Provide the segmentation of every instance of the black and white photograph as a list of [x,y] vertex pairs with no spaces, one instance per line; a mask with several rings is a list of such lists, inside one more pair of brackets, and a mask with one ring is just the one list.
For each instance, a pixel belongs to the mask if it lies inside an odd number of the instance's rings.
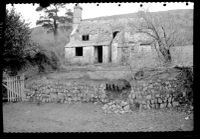
[[139,132],[194,131],[193,77],[193,19],[194,2],[153,2],[145,3],[124,2],[108,3],[50,3],[45,6],[39,3],[6,3],[3,39],[4,41],[2,55],[2,97],[3,133],[34,133],[103,132]]

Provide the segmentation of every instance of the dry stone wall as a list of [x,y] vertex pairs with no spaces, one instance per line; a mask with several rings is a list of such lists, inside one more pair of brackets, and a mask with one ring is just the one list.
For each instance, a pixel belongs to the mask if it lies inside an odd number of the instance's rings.
[[180,103],[179,99],[180,95],[177,91],[178,83],[176,79],[172,78],[173,79],[165,80],[166,79],[160,80],[161,79],[155,80],[149,80],[135,81],[131,86],[131,90],[129,93],[127,89],[128,94],[127,98],[121,99],[116,99],[106,104],[102,107],[104,111],[104,112],[109,113],[113,112],[114,113],[120,113],[120,114],[137,110],[146,109],[158,109],[176,107],[180,105]]
[[122,114],[128,112],[132,112],[139,109],[158,109],[176,107],[181,105],[183,99],[187,97],[184,91],[180,91],[180,81],[175,77],[169,76],[171,77],[166,77],[166,73],[165,75],[161,76],[163,78],[153,78],[140,80],[136,80],[131,83],[125,80],[114,80],[102,82],[93,82],[87,83],[87,81],[65,81],[51,80],[43,78],[43,79],[34,82],[29,86],[30,91],[26,93],[27,100],[36,102],[40,103],[49,102],[68,103],[79,102],[85,103],[84,102],[98,103],[103,105],[102,108],[105,113],[118,113]]
[[105,100],[104,85],[102,84],[85,84],[84,82],[74,81],[69,81],[69,82],[54,80],[50,80],[43,78],[45,79],[35,81],[30,85],[29,90],[31,90],[26,93],[27,99],[28,101],[39,102],[37,103],[44,102],[53,102],[66,103],[70,103],[79,101],[80,102],[95,102],[100,101],[104,102]]
[[136,108],[143,109],[155,109],[164,108],[168,107],[169,108],[174,106],[175,107],[179,105],[179,103],[176,99],[176,85],[175,80],[167,80],[169,81],[163,80],[156,80],[158,81],[139,82],[138,81],[137,86],[133,86],[132,92],[131,93],[129,97],[129,101],[132,107],[132,109],[138,109]]

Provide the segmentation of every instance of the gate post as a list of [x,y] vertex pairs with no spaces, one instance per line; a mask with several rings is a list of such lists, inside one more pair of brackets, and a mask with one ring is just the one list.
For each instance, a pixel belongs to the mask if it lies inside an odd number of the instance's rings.
[[24,73],[20,76],[21,86],[21,98],[23,102],[25,99],[24,85]]

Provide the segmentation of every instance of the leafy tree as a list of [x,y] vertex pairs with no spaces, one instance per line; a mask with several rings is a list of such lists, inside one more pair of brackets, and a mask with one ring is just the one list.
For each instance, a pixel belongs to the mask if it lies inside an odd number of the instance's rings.
[[73,14],[70,9],[67,9],[65,15],[63,16],[59,16],[58,14],[59,10],[66,8],[64,3],[58,3],[60,4],[54,3],[56,4],[50,4],[50,5],[46,7],[42,7],[40,6],[36,8],[36,11],[40,12],[44,12],[43,13],[42,17],[41,15],[38,21],[37,19],[36,25],[40,25],[44,28],[47,29],[47,33],[51,33],[53,32],[54,39],[54,43],[55,47],[53,49],[55,53],[54,57],[60,58],[59,59],[60,64],[64,62],[64,51],[60,48],[55,48],[59,46],[58,39],[58,29],[62,29],[66,31],[70,30],[72,26],[72,20]]
[[5,28],[4,35],[4,39],[5,41],[3,47],[3,69],[9,71],[10,71],[15,74],[18,71],[24,66],[25,66],[27,62],[25,57],[30,54],[33,53],[31,54],[35,53],[35,51],[32,46],[33,46],[33,43],[30,38],[31,31],[29,27],[29,24],[25,23],[25,21],[21,19],[21,15],[20,15],[17,13],[16,13],[14,8],[12,8],[10,12],[7,9],[6,11]]
[[41,25],[45,28],[48,29],[48,32],[53,32],[55,38],[55,40],[58,33],[58,28],[61,27],[59,28],[69,29],[70,26],[71,28],[72,18],[73,14],[70,9],[68,9],[64,16],[59,16],[58,13],[60,9],[65,8],[65,5],[67,4],[61,3],[57,4],[51,4],[50,6],[46,7],[45,8],[40,6],[36,8],[36,11],[41,12],[39,11],[43,11],[44,13],[44,15],[39,17],[41,18],[38,21],[37,19],[36,25]]
[[10,11],[6,10],[5,28],[4,35],[4,39],[5,41],[3,47],[3,70],[7,72],[8,74],[15,75],[15,74],[26,66],[30,64],[34,66],[34,65],[39,67],[39,72],[43,72],[45,69],[44,65],[45,63],[49,65],[54,69],[57,69],[58,65],[58,60],[54,52],[50,52],[46,50],[42,49],[40,45],[36,43],[31,40],[31,29],[29,28],[29,24],[24,21],[18,13],[16,13],[14,8],[13,7]]
[[153,40],[155,48],[156,49],[161,60],[166,64],[170,64],[172,60],[170,49],[179,39],[179,37],[176,23],[174,21],[176,20],[174,16],[168,14],[164,16],[160,16],[149,12],[147,11],[142,11],[138,12],[139,21],[137,28],[137,32],[146,34],[147,35]]

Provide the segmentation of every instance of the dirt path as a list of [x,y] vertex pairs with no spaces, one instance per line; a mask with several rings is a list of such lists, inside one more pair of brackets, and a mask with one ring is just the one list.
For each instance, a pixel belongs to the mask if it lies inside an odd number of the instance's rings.
[[5,103],[3,106],[3,114],[4,132],[104,132],[131,131],[135,132],[136,131],[178,131],[182,130],[185,131],[189,131],[193,130],[193,119],[185,120],[186,114],[177,112],[170,110],[146,110],[141,112],[137,111],[132,113],[120,115],[114,114],[106,114],[102,112],[101,105],[89,104],[90,103],[65,104],[52,104],[54,103],[43,104],[39,106],[35,104],[26,102],[20,103]]

